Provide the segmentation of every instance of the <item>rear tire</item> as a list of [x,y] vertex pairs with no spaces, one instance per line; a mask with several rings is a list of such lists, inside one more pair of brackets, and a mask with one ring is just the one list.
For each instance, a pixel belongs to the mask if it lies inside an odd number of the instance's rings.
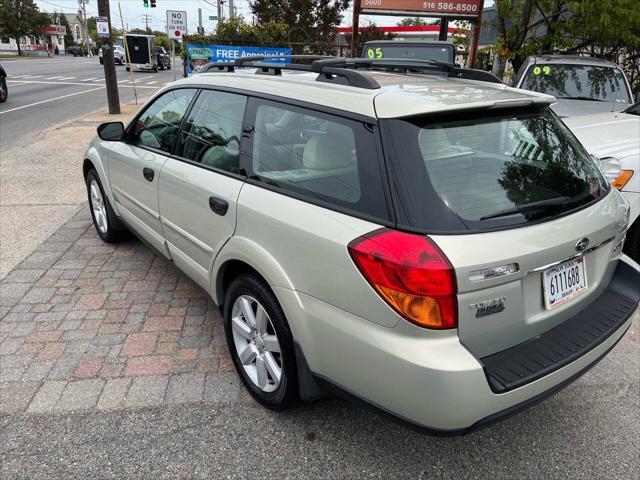
[[640,218],[635,221],[635,223],[628,229],[625,243],[623,248],[623,252],[634,260],[638,263],[640,263]]
[[129,237],[128,233],[118,220],[113,211],[108,198],[104,192],[100,179],[95,169],[90,169],[87,173],[85,180],[87,188],[88,198],[92,219],[97,232],[101,239],[107,243],[116,243]]
[[246,387],[254,398],[265,407],[274,410],[283,410],[298,394],[296,359],[292,335],[284,314],[273,292],[265,281],[255,273],[240,274],[233,280],[226,293],[223,311],[225,332],[228,346],[236,369]]

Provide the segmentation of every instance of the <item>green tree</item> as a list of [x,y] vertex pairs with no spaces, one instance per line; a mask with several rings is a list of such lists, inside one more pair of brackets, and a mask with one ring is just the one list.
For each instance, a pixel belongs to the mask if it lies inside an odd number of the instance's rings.
[[48,14],[40,12],[33,0],[0,0],[0,30],[5,35],[16,40],[18,48],[18,55],[22,54],[20,46],[20,38],[27,36],[31,36],[40,37],[44,28],[50,24],[50,18]]
[[[392,40],[396,35],[392,33],[386,33],[373,22],[369,22],[369,24],[359,29],[357,40],[357,51],[361,52],[363,47],[366,42],[378,40]],[[352,34],[350,32],[345,35],[345,41],[347,45],[351,45]]]
[[424,26],[428,25],[435,24],[435,22],[428,22],[422,18],[420,17],[404,17],[396,24],[399,26]]
[[342,14],[349,4],[349,0],[252,0],[249,5],[259,24],[273,22],[286,24],[288,31],[288,45],[297,53],[329,53],[334,51],[337,28],[342,20]]

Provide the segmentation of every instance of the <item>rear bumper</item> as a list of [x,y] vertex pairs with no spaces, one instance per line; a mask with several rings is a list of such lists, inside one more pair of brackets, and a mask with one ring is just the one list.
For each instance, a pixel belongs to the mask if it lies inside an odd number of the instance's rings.
[[[640,271],[621,260],[607,291],[635,303],[616,322],[615,326],[568,362],[559,362],[554,368],[499,393],[492,390],[485,370],[486,366],[461,344],[456,333],[427,331],[402,321],[394,328],[385,328],[349,314],[310,296],[282,288],[274,289],[291,324],[292,332],[302,351],[309,369],[325,388],[337,390],[433,434],[448,435],[462,434],[530,405],[561,389],[597,363],[622,337],[630,325],[640,297]],[[592,305],[601,303],[601,296]]]

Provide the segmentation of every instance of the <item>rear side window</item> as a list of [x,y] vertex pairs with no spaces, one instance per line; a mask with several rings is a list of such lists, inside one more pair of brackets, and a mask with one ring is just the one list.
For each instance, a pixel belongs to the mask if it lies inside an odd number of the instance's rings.
[[252,176],[273,187],[317,201],[353,210],[366,215],[387,219],[388,215],[383,189],[379,161],[372,127],[359,122],[296,107],[261,101],[256,107],[250,166]]
[[484,230],[539,221],[586,205],[602,196],[608,188],[596,166],[568,129],[548,110],[523,113],[484,115],[469,119],[469,114],[446,118],[439,121],[414,119],[387,121],[389,143],[393,146],[390,167],[393,171],[394,194],[398,196],[399,222],[407,226],[434,231]]
[[246,96],[229,93],[203,90],[197,99],[184,125],[181,135],[181,140],[177,155],[190,160],[213,168],[236,173],[239,168],[240,142],[242,131],[242,125],[246,102]]
[[178,89],[167,92],[155,100],[136,120],[131,134],[133,143],[167,152],[171,152],[175,143],[183,117],[196,91],[195,89]]

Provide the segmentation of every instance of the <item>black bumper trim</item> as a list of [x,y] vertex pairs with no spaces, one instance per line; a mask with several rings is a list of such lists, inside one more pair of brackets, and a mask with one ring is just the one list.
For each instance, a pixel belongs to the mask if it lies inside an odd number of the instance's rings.
[[[640,296],[640,274],[627,265],[620,263],[609,286],[597,299],[576,315],[563,323],[531,340],[494,354],[479,359],[484,369],[491,390],[498,394],[508,392],[528,384],[554,372],[576,360],[595,348],[616,332],[631,316],[636,310]],[[621,283],[619,276],[635,283],[637,291],[629,290],[627,284],[623,294],[615,287]]]

